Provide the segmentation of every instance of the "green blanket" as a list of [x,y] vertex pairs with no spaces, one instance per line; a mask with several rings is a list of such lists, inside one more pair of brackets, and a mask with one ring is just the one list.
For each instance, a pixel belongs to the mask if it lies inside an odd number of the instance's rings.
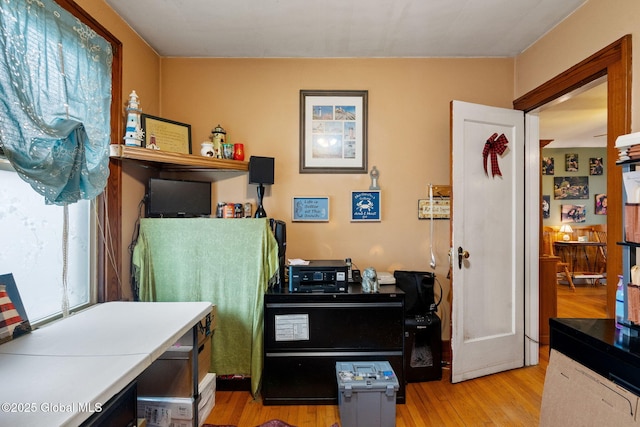
[[216,305],[218,316],[217,328],[213,334],[211,370],[219,375],[239,374],[251,376],[252,394],[256,395],[260,382],[263,364],[263,299],[269,280],[278,270],[277,243],[269,227],[269,219],[223,219],[195,218],[161,219],[141,218],[139,237],[133,253],[134,276],[139,283],[140,301],[206,301]]

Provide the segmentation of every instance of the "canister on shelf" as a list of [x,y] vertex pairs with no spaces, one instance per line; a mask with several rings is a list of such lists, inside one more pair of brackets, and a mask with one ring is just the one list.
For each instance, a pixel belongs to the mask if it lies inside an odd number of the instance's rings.
[[243,216],[243,205],[240,203],[236,203],[234,206],[234,217],[237,218],[242,218]]
[[235,207],[234,203],[227,203],[224,210],[224,218],[234,218],[235,216]]
[[216,213],[216,218],[224,218],[224,211],[227,204],[226,202],[220,202],[217,204]]
[[249,202],[245,202],[244,205],[244,217],[247,218],[251,218],[252,216],[252,204]]

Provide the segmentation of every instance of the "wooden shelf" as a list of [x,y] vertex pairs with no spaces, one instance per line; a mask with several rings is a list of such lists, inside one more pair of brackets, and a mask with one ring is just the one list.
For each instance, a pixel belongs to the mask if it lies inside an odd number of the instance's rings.
[[248,171],[248,162],[224,159],[220,159],[188,154],[167,152],[159,150],[153,150],[144,148],[128,146],[121,144],[110,144],[110,158],[116,158],[141,161],[160,164],[162,168],[169,169],[185,169],[194,170],[198,169],[230,171]]

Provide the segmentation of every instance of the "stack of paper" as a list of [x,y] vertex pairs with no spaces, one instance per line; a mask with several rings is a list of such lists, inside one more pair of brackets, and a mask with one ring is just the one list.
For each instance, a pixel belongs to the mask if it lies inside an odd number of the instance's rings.
[[640,132],[633,133],[619,136],[616,140],[615,146],[618,151],[618,157],[617,162],[622,162],[630,160],[640,160]]

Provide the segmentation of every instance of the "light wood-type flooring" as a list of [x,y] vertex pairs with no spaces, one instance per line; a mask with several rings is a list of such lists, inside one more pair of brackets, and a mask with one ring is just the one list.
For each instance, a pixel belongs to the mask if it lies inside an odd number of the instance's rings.
[[[549,346],[541,346],[539,365],[512,370],[454,384],[450,384],[450,371],[444,368],[442,380],[408,384],[406,390],[406,404],[396,404],[396,427],[456,426],[538,426],[545,372],[548,364]],[[272,419],[278,419],[298,427],[329,427],[336,423],[340,424],[339,409],[337,405],[297,406],[263,406],[259,399],[254,400],[247,391],[216,391],[215,406],[206,423],[224,424],[242,427],[253,427]],[[578,285],[575,293],[566,286],[558,285],[558,317],[570,317],[605,318],[605,286]]]

